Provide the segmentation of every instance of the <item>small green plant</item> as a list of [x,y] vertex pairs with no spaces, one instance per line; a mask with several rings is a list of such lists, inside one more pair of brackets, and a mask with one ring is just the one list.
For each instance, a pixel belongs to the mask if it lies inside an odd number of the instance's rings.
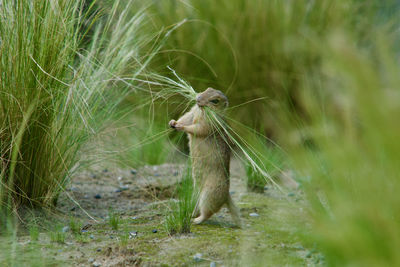
[[32,225],[29,227],[29,231],[30,239],[32,242],[37,241],[38,241],[39,237],[39,230],[37,225]]
[[79,233],[81,234],[76,234],[75,236],[75,240],[80,243],[88,243],[90,240],[89,234],[87,233]]
[[81,230],[82,226],[81,222],[80,222],[76,219],[75,218],[71,218],[69,224],[70,230],[72,233],[78,235],[76,234],[81,234]]
[[170,205],[166,215],[165,224],[166,229],[169,234],[184,233],[190,233],[192,215],[196,205],[198,197],[198,194],[193,185],[190,165],[184,174],[183,178],[180,184],[177,189],[178,202],[172,202]]
[[122,234],[120,234],[119,238],[120,244],[122,247],[126,247],[128,245],[129,237],[129,231],[127,227],[128,226],[125,226],[123,231]]
[[110,208],[108,216],[108,222],[109,224],[113,230],[117,230],[119,229],[120,219],[119,214],[115,212],[113,212]]
[[51,242],[64,243],[65,243],[66,233],[59,229],[55,229],[55,230],[50,232],[50,238]]
[[[262,141],[258,147],[260,157],[256,158],[257,163],[264,171],[270,175],[273,180],[277,180],[277,177],[284,167],[284,160],[281,151],[277,147],[273,146],[269,146]],[[248,190],[255,192],[263,192],[265,185],[269,183],[269,180],[261,173],[256,169],[247,161],[244,163],[246,173],[247,181],[247,186]]]

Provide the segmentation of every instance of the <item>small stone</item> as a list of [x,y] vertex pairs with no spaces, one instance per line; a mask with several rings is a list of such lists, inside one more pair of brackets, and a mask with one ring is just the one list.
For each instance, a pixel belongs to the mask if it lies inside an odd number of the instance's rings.
[[161,175],[158,173],[154,173],[155,178],[156,177],[159,177]]
[[252,217],[259,217],[259,214],[257,213],[250,213],[249,216]]
[[117,189],[113,192],[118,193],[122,192],[122,190],[121,189]]
[[138,218],[135,216],[130,218],[133,220],[136,220]]
[[204,256],[200,253],[196,253],[193,257],[193,258],[195,262],[199,262],[202,261],[202,256]]
[[86,193],[84,196],[85,199],[88,199],[89,197]]
[[264,190],[268,190],[270,188],[268,186],[264,186]]
[[69,231],[70,229],[70,227],[69,226],[65,226],[62,228],[62,232],[65,233]]
[[95,174],[91,174],[91,178],[96,179],[97,177],[97,175]]
[[93,265],[93,267],[99,267],[102,265],[100,263],[96,262],[94,262]]
[[121,184],[119,187],[119,188],[121,191],[125,191],[129,189],[129,186]]
[[312,254],[311,250],[310,253],[309,251],[306,255],[306,258],[311,258]]
[[137,174],[137,171],[134,169],[133,169],[129,172],[133,175]]
[[101,199],[101,195],[99,194],[97,194],[93,197],[96,199]]
[[81,229],[82,230],[87,230],[92,227],[92,224],[88,223],[84,225]]
[[78,188],[76,187],[72,187],[71,186],[70,191],[75,192],[79,191],[78,190]]
[[295,196],[295,193],[291,192],[287,194],[289,195],[287,196],[291,197]]
[[121,181],[122,180],[122,176],[120,176],[116,178],[118,179],[116,180]]
[[76,210],[76,206],[75,206],[71,208],[70,211],[75,211]]
[[88,261],[90,263],[92,263],[96,260],[93,258],[89,258]]
[[90,237],[90,239],[94,239],[94,235],[92,234],[88,237]]
[[178,171],[174,171],[173,174],[174,176],[178,176],[179,172]]
[[104,171],[102,172],[107,173],[108,171],[108,169],[106,168],[102,170]]
[[216,267],[216,263],[215,262],[211,262],[210,265],[210,267]]
[[95,251],[100,252],[103,250],[101,248],[96,248],[98,249]]
[[137,231],[133,231],[129,232],[129,239],[133,239],[133,238],[137,237],[138,233]]
[[153,228],[152,233],[157,233],[157,229],[154,229]]

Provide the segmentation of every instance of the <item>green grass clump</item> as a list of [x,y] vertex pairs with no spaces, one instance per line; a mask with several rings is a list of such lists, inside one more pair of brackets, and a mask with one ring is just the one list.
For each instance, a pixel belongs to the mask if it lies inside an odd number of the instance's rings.
[[54,230],[49,232],[49,234],[51,242],[60,243],[62,244],[65,243],[66,235],[66,233],[61,230],[61,227],[58,227]]
[[[0,12],[0,51],[1,55],[0,114],[0,205],[9,209],[15,204],[34,206],[47,206],[55,203],[58,195],[71,175],[85,161],[80,161],[82,153],[78,153],[91,139],[102,130],[128,92],[134,89],[133,84],[119,77],[123,75],[135,78],[143,71],[151,55],[142,54],[141,48],[146,41],[145,37],[137,35],[144,19],[141,13],[131,16],[124,12],[120,13],[118,19],[114,17],[119,1],[115,3],[101,19],[97,14],[89,18],[83,11],[84,1],[63,0],[59,1],[7,1],[2,1]],[[87,30],[83,25],[91,25],[90,32],[91,36],[82,45],[84,35]],[[93,12],[93,4],[86,8]]]
[[108,222],[112,229],[114,230],[118,230],[119,228],[120,222],[121,222],[119,214],[110,210],[108,214]]
[[191,169],[192,168],[188,167],[185,172],[182,180],[179,185],[177,189],[177,202],[172,202],[168,209],[165,219],[165,228],[170,235],[175,234],[190,233],[192,216],[197,202],[198,197],[198,193],[194,187],[191,173]]
[[82,223],[76,219],[72,217],[69,222],[69,226],[71,233],[75,234],[76,235],[82,234],[81,233]]
[[[281,174],[284,169],[285,165],[283,156],[281,150],[275,146],[266,144],[260,140],[259,140],[257,148],[258,152],[263,156],[256,159],[257,165],[261,166],[263,171],[268,173],[274,181],[277,181],[279,174]],[[264,188],[270,181],[261,173],[256,169],[246,160],[244,164],[247,180],[247,186],[248,190],[256,192],[264,192]]]
[[39,229],[37,225],[32,225],[29,227],[29,231],[30,239],[32,242],[37,241],[38,241],[40,232],[39,233]]

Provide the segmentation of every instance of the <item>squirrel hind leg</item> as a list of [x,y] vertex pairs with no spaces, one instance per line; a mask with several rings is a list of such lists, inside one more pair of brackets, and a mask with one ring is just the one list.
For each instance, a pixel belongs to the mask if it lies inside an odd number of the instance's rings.
[[233,202],[233,201],[230,195],[228,195],[227,205],[228,209],[232,216],[232,218],[234,222],[237,226],[237,227],[242,228],[241,220],[240,217],[238,208],[237,208]]
[[193,220],[194,225],[195,224],[199,224],[205,221],[210,218],[213,214],[213,213],[207,210],[201,209],[200,212],[200,216],[199,216]]

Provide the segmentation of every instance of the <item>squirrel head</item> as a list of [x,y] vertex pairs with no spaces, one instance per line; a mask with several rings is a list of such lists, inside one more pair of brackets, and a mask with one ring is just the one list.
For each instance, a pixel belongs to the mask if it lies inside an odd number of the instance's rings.
[[229,104],[228,99],[221,91],[212,88],[208,88],[203,92],[198,94],[196,98],[197,105],[200,107],[204,107],[206,106],[211,108],[214,109],[222,110],[228,107]]

